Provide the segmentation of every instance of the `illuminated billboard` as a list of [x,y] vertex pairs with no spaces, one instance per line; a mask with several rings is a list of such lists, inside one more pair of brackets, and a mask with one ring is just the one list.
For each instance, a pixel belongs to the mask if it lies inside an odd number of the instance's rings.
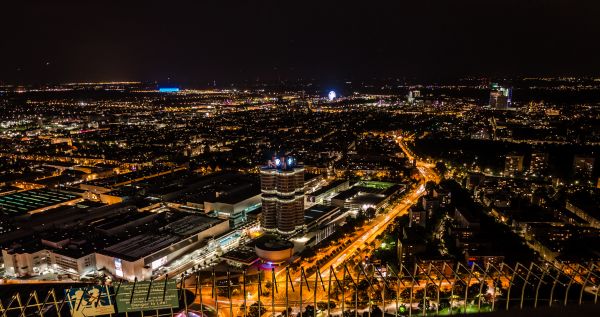
[[76,317],[107,315],[114,314],[115,310],[114,305],[109,294],[109,290],[107,286],[97,285],[79,288],[72,288],[65,290],[66,302],[68,303],[71,316]]
[[151,263],[151,268],[154,270],[162,266],[167,263],[167,255],[156,260]]
[[150,281],[121,284],[115,300],[119,313],[128,312],[175,308],[179,307],[177,284],[176,280],[172,280],[148,282]]

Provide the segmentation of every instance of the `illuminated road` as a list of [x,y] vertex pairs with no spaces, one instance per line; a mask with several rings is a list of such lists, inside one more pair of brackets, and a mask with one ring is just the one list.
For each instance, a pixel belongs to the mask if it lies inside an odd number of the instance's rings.
[[[416,203],[421,196],[425,193],[425,183],[429,181],[439,182],[439,177],[437,174],[432,168],[433,165],[419,161],[417,161],[417,168],[421,175],[421,179],[418,186],[414,189],[398,204],[388,213],[379,216],[371,222],[373,225],[366,233],[361,236],[344,251],[340,257],[332,260],[321,268],[327,268],[331,265],[339,265],[345,260],[347,252],[354,250],[362,244],[366,244],[375,240],[377,236],[385,231],[395,218],[406,214],[409,208]],[[408,159],[413,160],[416,158],[400,139],[400,137],[396,139],[399,146]]]
[[[349,245],[345,249],[332,259],[319,267],[324,276],[329,274],[329,268],[332,266],[336,267],[342,264],[354,253],[362,246],[376,240],[377,236],[383,233],[392,222],[393,224],[394,219],[407,213],[409,208],[416,203],[421,196],[425,193],[425,183],[429,181],[439,181],[439,177],[436,172],[432,169],[432,164],[428,164],[423,162],[417,161],[417,168],[422,176],[418,186],[410,192],[407,195],[400,203],[393,207],[391,211],[386,214],[382,214],[367,224],[371,226],[359,236]],[[406,146],[402,141],[402,137],[398,137],[396,140],[399,146],[408,159],[414,160],[415,156]]]
[[[432,165],[422,162],[417,162],[417,169],[421,175],[421,179],[417,187],[410,191],[402,201],[393,207],[388,213],[379,215],[364,226],[368,226],[358,235],[354,239],[349,245],[326,263],[319,265],[319,269],[323,277],[329,276],[330,272],[330,267],[337,267],[343,264],[347,260],[354,257],[361,247],[376,240],[379,235],[385,232],[389,225],[393,223],[395,218],[406,214],[409,208],[416,203],[421,196],[425,194],[425,183],[429,181],[439,181],[439,177],[436,172],[432,169]],[[403,143],[399,137],[397,141],[401,149],[409,159],[414,159],[414,156]],[[312,292],[308,292],[308,297],[302,298],[309,303],[314,300]],[[299,273],[292,277],[295,282],[299,282],[300,278]],[[316,272],[307,278],[311,280],[316,278]],[[280,277],[278,276],[276,281],[280,282]],[[285,276],[281,282],[285,283],[285,277]],[[320,296],[316,296],[321,300]]]
[[320,266],[320,270],[322,271],[324,276],[329,274],[329,268],[332,266],[336,267],[344,263],[344,261],[361,247],[377,239],[377,236],[383,233],[391,223],[393,223],[394,219],[407,213],[409,208],[412,206],[425,191],[425,186],[423,181],[421,181],[419,186],[408,194],[406,198],[402,200],[402,202],[393,207],[391,211],[386,214],[382,214],[378,216],[373,220],[368,223],[371,227],[355,238],[355,240],[336,256],[324,264]]

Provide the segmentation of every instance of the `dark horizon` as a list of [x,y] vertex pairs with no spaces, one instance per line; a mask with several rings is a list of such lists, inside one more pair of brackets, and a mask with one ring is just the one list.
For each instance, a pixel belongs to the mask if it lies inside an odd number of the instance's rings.
[[25,84],[96,81],[147,81],[189,83],[194,84],[290,80],[313,80],[321,82],[378,78],[414,78],[420,80],[433,80],[474,76],[591,76],[600,75],[600,11],[600,3],[593,1],[506,1],[492,4],[479,1],[431,1],[424,3],[377,3],[361,4],[309,2],[301,5],[273,1],[213,3],[130,2],[123,4],[113,1],[89,3],[55,2],[51,3],[7,4],[0,24],[5,31],[0,47],[0,83]]

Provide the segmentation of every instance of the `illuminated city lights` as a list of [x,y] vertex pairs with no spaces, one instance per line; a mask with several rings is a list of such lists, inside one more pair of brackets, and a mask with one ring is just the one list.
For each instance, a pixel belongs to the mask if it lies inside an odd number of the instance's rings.
[[473,316],[546,315],[598,316],[600,287],[600,73],[600,3],[558,5],[540,1],[462,3],[376,2],[355,6],[323,2],[278,2],[277,6],[212,2],[177,3],[171,11],[156,5],[119,5],[109,2],[78,4],[55,2],[50,5],[10,1],[4,4],[3,29],[0,71],[0,311],[2,316],[353,317]]

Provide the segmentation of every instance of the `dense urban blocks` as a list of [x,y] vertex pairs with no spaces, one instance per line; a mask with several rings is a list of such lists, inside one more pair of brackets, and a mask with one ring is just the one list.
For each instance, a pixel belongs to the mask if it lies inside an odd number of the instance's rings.
[[[509,280],[513,270],[533,284],[542,280],[540,294],[551,294],[553,281],[557,281],[553,301],[539,295],[538,307],[563,302],[570,282],[566,303],[589,302],[597,288],[599,231],[597,224],[597,134],[590,133],[599,109],[577,104],[562,106],[555,101],[525,103],[520,99],[532,81],[524,80],[497,86],[495,106],[489,107],[490,89],[488,85],[405,87],[388,95],[341,92],[330,100],[324,92],[219,89],[158,92],[155,86],[135,83],[60,86],[61,96],[49,91],[15,91],[4,87],[11,98],[1,99],[6,110],[0,122],[0,207],[0,241],[5,278],[10,284],[28,280],[61,280],[113,285],[119,281],[155,281],[184,276],[186,286],[198,285],[194,278],[203,280],[203,306],[216,299],[205,294],[214,285],[220,312],[230,309],[241,317],[243,301],[255,306],[246,313],[257,314],[260,295],[261,310],[270,309],[264,299],[274,296],[275,311],[286,309],[281,294],[285,279],[313,286],[333,271],[346,287],[328,307],[341,315],[341,304],[363,312],[396,314],[394,299],[398,299],[398,314],[460,314],[520,306],[520,295],[524,293],[523,307],[534,305],[535,289]],[[317,315],[327,310],[326,294],[317,289]],[[288,303],[295,314],[299,312],[298,293]],[[511,91],[501,87],[516,87],[508,108],[504,109]],[[94,92],[102,96],[75,101]],[[303,313],[311,315],[312,308],[303,303]],[[409,279],[414,276],[411,299]],[[264,289],[257,290],[259,275]],[[22,101],[30,108],[16,107]],[[576,122],[564,130],[565,122]],[[394,279],[394,272],[405,277]]]

